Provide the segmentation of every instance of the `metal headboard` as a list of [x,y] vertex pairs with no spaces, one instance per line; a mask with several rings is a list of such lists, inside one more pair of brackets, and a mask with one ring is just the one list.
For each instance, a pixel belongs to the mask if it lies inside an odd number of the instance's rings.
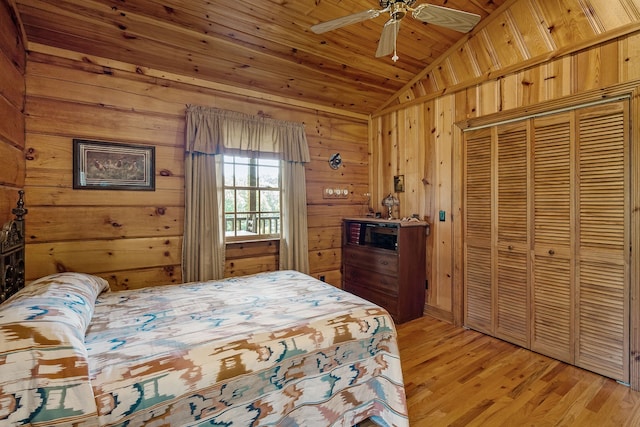
[[11,209],[16,218],[4,224],[0,233],[0,303],[4,301],[19,290],[23,288],[25,284],[25,250],[24,217],[28,211],[24,206],[24,191],[20,190],[16,209]]

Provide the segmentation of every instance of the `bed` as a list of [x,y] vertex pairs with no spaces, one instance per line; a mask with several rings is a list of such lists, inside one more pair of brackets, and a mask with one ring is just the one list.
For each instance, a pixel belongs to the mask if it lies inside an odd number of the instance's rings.
[[97,276],[76,272],[64,272],[40,278],[19,290],[0,305],[0,424],[20,425],[139,426],[353,426],[367,419],[381,426],[408,426],[407,410],[394,324],[386,310],[297,271],[280,271],[214,281],[150,287],[137,290],[110,292],[107,281]]

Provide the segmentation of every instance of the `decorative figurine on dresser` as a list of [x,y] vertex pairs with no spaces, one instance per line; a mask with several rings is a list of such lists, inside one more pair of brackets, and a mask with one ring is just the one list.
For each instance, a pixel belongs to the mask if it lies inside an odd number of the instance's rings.
[[375,303],[386,309],[391,315],[396,323],[402,323],[422,316],[424,310],[426,282],[426,237],[428,233],[428,223],[416,219],[404,220],[390,220],[367,218],[348,218],[343,220],[342,253],[342,267],[343,289]]
[[28,210],[24,208],[24,190],[19,192],[19,198],[16,208],[12,209],[15,219],[11,220],[4,224],[0,233],[0,270],[2,274],[0,285],[0,303],[4,301],[19,290],[25,286],[25,253],[24,246],[25,242],[24,229],[24,216],[27,214]]

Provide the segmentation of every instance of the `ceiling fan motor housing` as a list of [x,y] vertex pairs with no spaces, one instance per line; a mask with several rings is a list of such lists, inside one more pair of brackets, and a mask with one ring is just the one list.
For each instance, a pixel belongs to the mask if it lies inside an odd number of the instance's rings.
[[380,5],[384,8],[390,7],[389,8],[390,15],[393,20],[399,21],[403,19],[407,12],[407,9],[417,0],[380,0]]
[[391,5],[398,3],[403,4],[407,6],[412,6],[415,2],[417,0],[380,0],[379,3],[382,8],[386,8]]

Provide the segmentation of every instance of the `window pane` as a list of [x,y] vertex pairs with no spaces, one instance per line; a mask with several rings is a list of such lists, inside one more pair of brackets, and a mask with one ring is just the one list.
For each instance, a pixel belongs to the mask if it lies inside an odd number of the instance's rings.
[[235,186],[245,187],[250,185],[250,169],[249,165],[242,165],[236,164],[235,169]]
[[250,211],[250,190],[236,190],[236,212],[246,212]]
[[227,235],[234,235],[235,228],[234,227],[234,215],[232,214],[226,214],[225,217],[225,230]]
[[234,212],[235,210],[235,190],[231,189],[227,189],[226,188],[224,197],[225,212]]
[[[224,163],[224,167],[223,171],[224,181],[224,186],[233,186],[234,184],[234,168],[233,164]],[[225,156],[225,162],[227,157],[228,156]]]
[[272,191],[264,190],[260,192],[261,196],[260,201],[260,210],[263,212],[280,212],[280,195],[279,191]]
[[265,167],[261,167],[259,175],[259,181],[258,185],[263,188],[279,188],[279,169],[277,168]]
[[279,225],[280,219],[279,213],[275,213],[271,214],[267,213],[260,214],[259,225],[260,223],[260,230],[259,230],[261,234],[277,234],[281,231]]
[[258,234],[260,233],[259,228],[259,224],[257,218],[255,214],[251,214],[246,216],[245,216],[243,220],[243,226],[242,230],[247,232],[248,233]]

